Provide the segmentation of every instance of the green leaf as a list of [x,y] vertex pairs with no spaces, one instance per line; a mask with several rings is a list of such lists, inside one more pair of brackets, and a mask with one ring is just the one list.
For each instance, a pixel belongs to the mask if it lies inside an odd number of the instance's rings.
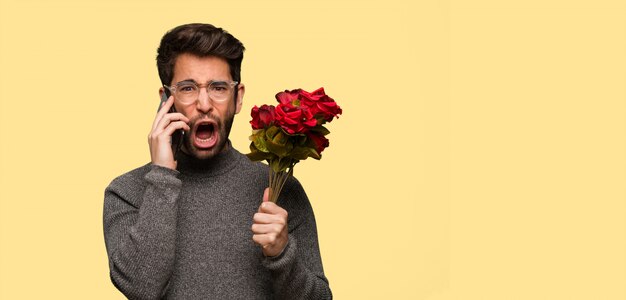
[[272,127],[268,127],[265,131],[265,136],[266,136],[268,140],[270,140],[274,138],[276,134],[282,132],[281,128],[280,128],[276,126],[270,126]]
[[265,137],[264,131],[260,131],[250,137],[253,143],[257,150],[264,152],[270,152],[267,147]]
[[274,136],[271,140],[274,144],[281,145],[286,145],[289,140],[289,136],[288,136],[281,131],[274,135]]
[[308,147],[303,147],[299,146],[294,148],[289,155],[289,157],[290,157],[297,160],[304,160],[308,158],[310,152]]
[[324,136],[325,136],[331,133],[330,132],[328,129],[321,125],[318,125],[311,129],[312,132],[318,133]]
[[295,145],[300,146],[305,146],[307,142],[308,138],[306,135],[301,135],[303,136],[298,136],[297,140],[295,144]]
[[260,152],[256,151],[258,152],[252,152],[245,155],[251,160],[254,161],[262,161],[267,160],[272,158],[270,157],[269,157],[268,153]]
[[282,157],[286,157],[290,153],[293,148],[293,144],[292,143],[288,141],[284,144],[273,143],[275,142],[273,141],[267,141],[266,145],[269,151],[273,153],[282,158]]
[[294,147],[294,141],[297,137],[286,134],[280,129],[273,137],[273,139],[266,141],[266,145],[269,151],[275,154],[280,157],[287,157]]
[[311,148],[309,148],[310,150],[310,152],[309,156],[317,160],[320,160],[321,158],[321,154],[318,153],[315,149]]
[[256,148],[254,143],[250,143],[250,148],[251,152],[245,155],[251,160],[254,161],[259,161],[268,160],[272,159],[276,157],[274,154],[260,151]]
[[277,173],[283,171],[285,171],[294,166],[298,161],[290,158],[281,158],[279,159],[273,159],[269,161],[269,165],[272,170]]

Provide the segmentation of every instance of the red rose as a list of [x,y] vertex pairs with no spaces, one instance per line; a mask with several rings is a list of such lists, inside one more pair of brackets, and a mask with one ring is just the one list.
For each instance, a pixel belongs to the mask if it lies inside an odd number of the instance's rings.
[[333,118],[338,117],[338,115],[342,113],[342,110],[332,98],[325,94],[323,87],[318,89],[311,93],[305,91],[301,91],[300,94],[301,105],[308,107],[311,112],[317,117],[326,122],[330,122]]
[[317,125],[317,121],[309,110],[305,107],[299,107],[295,106],[290,103],[280,103],[275,110],[275,124],[281,127],[289,134],[304,133],[308,131],[308,129]]
[[318,100],[326,95],[324,91],[323,87],[320,88],[316,90],[311,93],[302,90],[299,92],[301,96],[302,96],[306,99],[314,101],[318,101]]
[[[295,89],[290,91],[288,90],[283,91],[285,92],[280,92],[275,96],[279,103],[284,104],[291,104],[294,106],[299,106],[299,102],[297,101],[299,97],[299,95],[302,90],[300,89]],[[296,103],[293,102],[296,101]]]
[[318,154],[321,154],[324,149],[329,146],[329,140],[324,136],[320,134],[316,134],[311,132],[312,133],[307,133],[307,138],[309,142],[308,144],[316,150]]
[[271,105],[263,105],[259,108],[255,105],[253,108],[251,113],[252,119],[250,123],[253,129],[260,129],[271,126],[275,119],[275,107]]

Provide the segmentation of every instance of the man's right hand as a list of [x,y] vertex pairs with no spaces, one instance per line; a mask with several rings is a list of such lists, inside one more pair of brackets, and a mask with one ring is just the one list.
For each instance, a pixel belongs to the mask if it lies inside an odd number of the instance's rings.
[[177,163],[174,159],[171,143],[172,134],[177,130],[181,129],[187,131],[191,130],[188,125],[189,119],[179,112],[169,113],[170,108],[174,105],[174,99],[171,95],[166,102],[162,106],[159,110],[154,120],[151,131],[148,137],[152,164],[158,165],[176,170]]

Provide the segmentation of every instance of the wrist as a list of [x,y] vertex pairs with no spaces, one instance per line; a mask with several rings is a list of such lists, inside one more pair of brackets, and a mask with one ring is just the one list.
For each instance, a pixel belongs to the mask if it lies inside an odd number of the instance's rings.
[[[277,252],[275,248],[274,251],[268,251],[266,252],[264,248],[263,251],[264,249],[263,254],[268,258],[275,258],[281,255],[285,250],[286,249],[289,242],[288,239],[283,246]],[[277,248],[279,247],[274,247]]]

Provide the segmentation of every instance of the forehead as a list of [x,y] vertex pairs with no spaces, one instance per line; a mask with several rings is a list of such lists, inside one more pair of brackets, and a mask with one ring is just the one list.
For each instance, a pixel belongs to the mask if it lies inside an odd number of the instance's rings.
[[222,58],[213,56],[201,57],[186,53],[183,53],[177,57],[174,67],[174,71],[172,83],[179,82],[185,80],[193,80],[199,83],[208,82],[212,80],[220,80],[224,81],[228,80],[232,80],[228,64],[226,60]]

